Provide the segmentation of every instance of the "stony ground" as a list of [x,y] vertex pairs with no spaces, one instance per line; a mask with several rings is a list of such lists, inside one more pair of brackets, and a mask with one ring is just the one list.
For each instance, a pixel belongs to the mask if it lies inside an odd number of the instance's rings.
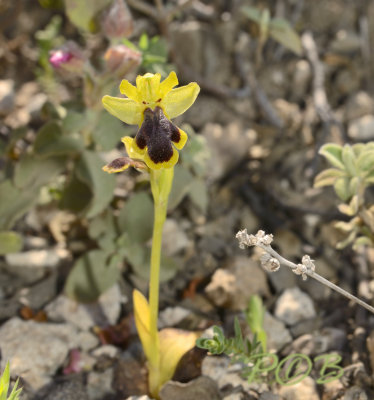
[[[269,347],[281,357],[301,351],[311,357],[337,351],[342,357],[343,377],[326,384],[316,384],[318,368],[314,367],[311,376],[292,386],[245,382],[225,357],[207,356],[202,350],[194,349],[182,362],[173,381],[163,388],[161,399],[232,399],[289,400],[374,399],[374,316],[311,279],[304,281],[283,267],[276,273],[268,274],[260,268],[258,252],[240,250],[234,234],[243,227],[254,233],[261,229],[274,234],[274,247],[286,258],[298,262],[303,254],[309,254],[315,261],[318,273],[369,302],[374,298],[374,253],[370,251],[335,250],[336,236],[330,222],[339,217],[336,197],[330,189],[313,189],[313,177],[325,166],[316,152],[323,143],[367,142],[374,139],[374,3],[362,1],[328,0],[300,1],[284,0],[263,2],[275,15],[287,18],[301,34],[304,55],[298,57],[270,40],[264,48],[262,66],[257,68],[254,61],[256,42],[248,22],[239,11],[243,3],[256,5],[254,1],[196,1],[167,26],[172,60],[184,82],[196,80],[203,89],[196,103],[178,123],[187,122],[206,139],[210,153],[205,180],[209,195],[207,213],[203,213],[186,200],[168,217],[164,243],[166,252],[178,258],[181,268],[173,278],[162,284],[160,325],[202,331],[215,324],[220,324],[228,335],[233,335],[233,316],[239,316],[245,329],[243,312],[252,293],[261,295],[266,306],[265,327],[269,337]],[[134,325],[131,302],[132,287],[146,288],[146,281],[134,277],[129,266],[122,280],[101,296],[97,304],[78,304],[64,295],[63,285],[76,254],[92,245],[85,237],[58,243],[51,227],[66,222],[67,214],[40,204],[26,214],[15,226],[25,236],[23,252],[7,255],[0,260],[0,341],[2,369],[6,360],[12,360],[12,375],[21,377],[22,399],[40,399],[99,400],[146,399],[146,369]],[[32,133],[40,127],[42,107],[47,98],[33,74],[37,61],[34,33],[48,22],[54,12],[35,5],[18,10],[12,25],[3,23],[8,10],[1,16],[0,87],[1,140],[7,141],[16,128],[25,127]],[[135,23],[152,35],[160,31],[156,23],[133,8]]]

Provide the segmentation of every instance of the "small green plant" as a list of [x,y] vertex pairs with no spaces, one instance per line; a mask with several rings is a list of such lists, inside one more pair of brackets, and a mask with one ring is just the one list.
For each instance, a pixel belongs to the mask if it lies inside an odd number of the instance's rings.
[[234,321],[234,330],[235,336],[232,338],[226,338],[222,329],[217,326],[213,326],[213,338],[199,338],[196,342],[197,347],[208,350],[210,354],[215,355],[225,354],[230,357],[232,363],[238,363],[244,365],[241,373],[243,378],[247,379],[250,375],[252,378],[253,359],[263,355],[266,359],[266,349],[267,335],[263,328],[264,308],[261,298],[256,295],[250,297],[248,308],[245,312],[247,322],[253,334],[252,342],[247,338],[244,339],[238,318],[236,317]]
[[257,27],[258,44],[256,51],[256,63],[258,67],[262,61],[262,52],[265,44],[270,37],[298,55],[301,55],[302,51],[302,47],[300,37],[292,27],[288,21],[282,18],[271,18],[269,9],[266,8],[261,10],[257,8],[248,6],[244,6],[242,9],[243,14],[253,22]]
[[328,162],[332,165],[332,168],[326,169],[317,175],[315,179],[314,187],[333,186],[334,190],[336,194],[342,202],[338,207],[340,212],[351,218],[348,222],[340,221],[334,225],[345,234],[345,238],[337,244],[337,248],[343,248],[351,244],[355,250],[360,246],[365,245],[374,246],[374,205],[369,206],[365,204],[365,193],[368,187],[374,183],[374,142],[370,142],[366,144],[359,143],[352,145],[346,144],[342,146],[335,144],[329,143],[321,147],[319,153],[326,158]]
[[11,393],[8,398],[8,393],[10,382],[10,371],[9,362],[7,362],[6,366],[2,375],[0,379],[0,400],[19,400],[22,389],[17,389],[18,383],[18,379],[15,384]]

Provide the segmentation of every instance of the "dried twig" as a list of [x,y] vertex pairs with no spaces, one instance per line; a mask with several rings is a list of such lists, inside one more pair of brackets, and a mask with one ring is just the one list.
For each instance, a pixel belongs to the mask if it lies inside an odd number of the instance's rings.
[[239,247],[244,249],[247,246],[257,246],[263,249],[265,252],[261,259],[261,264],[267,271],[272,272],[277,271],[280,267],[281,264],[288,266],[296,275],[301,275],[304,280],[306,280],[308,276],[316,280],[339,293],[363,307],[374,314],[374,308],[365,302],[324,278],[315,272],[315,265],[308,255],[303,256],[301,264],[296,264],[284,258],[275,251],[270,245],[273,240],[273,234],[267,234],[263,231],[258,231],[256,235],[248,234],[246,229],[238,232],[236,236],[239,242]]
[[325,77],[323,65],[319,58],[317,47],[311,32],[305,32],[301,38],[303,47],[306,55],[312,67],[313,73],[313,100],[318,115],[323,123],[327,125],[328,129],[332,125],[337,125],[342,132],[341,124],[336,120],[328,101],[325,89]]

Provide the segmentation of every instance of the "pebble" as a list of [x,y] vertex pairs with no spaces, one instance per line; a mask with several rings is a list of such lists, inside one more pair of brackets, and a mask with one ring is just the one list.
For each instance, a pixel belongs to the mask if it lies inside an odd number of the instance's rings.
[[314,380],[309,376],[304,378],[301,382],[291,386],[281,386],[279,393],[283,400],[320,400]]
[[79,378],[81,377],[70,376],[62,382],[54,382],[46,387],[40,392],[38,392],[37,396],[32,400],[89,400],[86,390],[85,386]]
[[115,358],[119,353],[119,348],[113,345],[112,345],[106,344],[108,345],[103,345],[94,350],[92,353],[93,356],[98,358],[104,356],[106,356],[110,358]]
[[345,118],[349,121],[362,117],[367,114],[373,114],[374,110],[374,100],[368,93],[363,91],[359,91],[351,96],[348,100],[345,107]]
[[264,329],[267,333],[267,339],[268,339],[267,343],[268,351],[270,352],[274,350],[277,351],[281,350],[284,346],[292,341],[292,337],[290,333],[283,322],[279,320],[272,316],[269,312],[265,312],[264,321],[263,325]]
[[266,274],[260,266],[258,262],[243,256],[236,256],[232,261],[227,269],[218,269],[213,275],[210,283],[205,289],[207,295],[218,307],[226,307],[232,310],[242,310],[247,307],[250,297],[255,294],[266,295],[270,294],[267,282]]
[[13,375],[19,375],[29,383],[34,389],[38,389],[48,383],[54,374],[62,365],[67,357],[69,350],[73,348],[77,347],[77,334],[76,329],[72,325],[64,324],[59,324],[39,323],[32,321],[23,321],[17,317],[13,317],[4,324],[0,329],[0,346],[2,354],[2,363],[1,367],[4,368],[5,362],[10,361],[10,369]]
[[191,311],[181,307],[177,306],[175,307],[168,307],[164,309],[164,310],[160,312],[159,317],[158,323],[159,329],[161,329],[165,327],[169,327],[176,326],[183,320],[188,316],[191,315]]
[[87,390],[88,396],[90,400],[102,400],[106,396],[115,394],[112,386],[113,372],[113,368],[109,368],[104,371],[99,373],[94,371],[90,372],[87,377]]
[[243,128],[239,122],[232,122],[225,126],[215,123],[209,123],[205,125],[202,134],[206,139],[208,147],[210,151],[211,156],[207,164],[207,170],[208,178],[212,181],[216,181],[224,177],[229,170],[241,162],[241,160],[249,155],[249,147],[254,144],[256,137],[256,132],[253,130]]
[[316,316],[316,312],[314,307],[313,302],[309,296],[305,293],[301,291],[298,287],[294,287],[296,288],[286,289],[284,292],[278,299],[276,303],[275,310],[275,316],[282,321],[289,325],[294,325],[300,321],[310,319]]
[[14,81],[9,79],[7,80],[0,80],[0,115],[4,116],[10,113],[12,110],[14,106]]
[[54,268],[58,266],[62,259],[66,259],[69,254],[66,249],[58,248],[43,250],[31,250],[26,252],[18,253],[13,253],[9,254],[5,257],[7,264],[13,268],[15,267],[44,268]]
[[190,243],[184,231],[180,226],[175,219],[167,218],[164,224],[163,231],[162,249],[164,254],[170,257],[178,253],[188,247]]
[[348,136],[356,141],[363,141],[365,142],[374,139],[374,115],[366,115],[359,118],[353,120],[349,123],[348,128]]
[[47,306],[45,310],[49,319],[49,320],[57,322],[68,322],[84,331],[90,329],[96,325],[103,326],[114,325],[118,320],[121,310],[121,305],[125,300],[122,295],[118,285],[114,285],[114,286],[101,295],[96,303],[84,304],[80,304],[63,295],[58,296],[54,301]]
[[216,382],[212,379],[206,376],[202,376],[187,383],[183,383],[174,381],[170,381],[165,384],[160,391],[160,399],[163,400],[176,400],[174,399],[183,400],[221,400],[222,398]]

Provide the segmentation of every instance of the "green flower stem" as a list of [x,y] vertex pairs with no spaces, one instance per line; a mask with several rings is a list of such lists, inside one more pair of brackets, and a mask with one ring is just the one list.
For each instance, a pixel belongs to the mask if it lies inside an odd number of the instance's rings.
[[150,334],[153,340],[155,346],[154,350],[154,354],[150,363],[152,368],[158,368],[160,355],[159,351],[158,330],[157,326],[158,318],[159,294],[160,266],[162,238],[163,226],[166,218],[168,199],[172,184],[174,172],[174,168],[169,169],[151,170],[150,175],[151,187],[154,200],[154,221],[152,241],[151,260],[150,283],[149,297],[150,317]]

